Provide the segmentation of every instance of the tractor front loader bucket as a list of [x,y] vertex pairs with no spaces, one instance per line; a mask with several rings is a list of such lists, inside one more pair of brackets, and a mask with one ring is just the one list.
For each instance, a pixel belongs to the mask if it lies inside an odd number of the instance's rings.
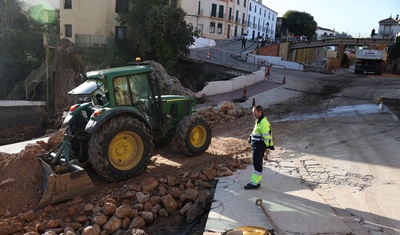
[[36,207],[36,209],[42,208],[48,205],[60,202],[74,198],[76,196],[87,194],[94,191],[95,187],[92,181],[84,169],[79,166],[73,164],[63,165],[59,165],[52,168],[52,167],[43,160],[39,158],[41,164],[44,171],[43,182],[43,194],[41,199]]

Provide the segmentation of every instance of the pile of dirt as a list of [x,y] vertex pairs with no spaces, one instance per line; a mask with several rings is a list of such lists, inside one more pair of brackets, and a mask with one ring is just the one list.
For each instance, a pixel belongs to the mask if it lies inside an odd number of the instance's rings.
[[57,133],[53,134],[46,143],[42,141],[38,141],[34,144],[27,145],[24,150],[16,154],[9,154],[0,152],[0,193],[2,200],[0,200],[0,218],[17,215],[18,213],[34,209],[43,194],[43,169],[37,157],[47,153],[50,149],[55,147],[62,139],[64,129],[60,129]]

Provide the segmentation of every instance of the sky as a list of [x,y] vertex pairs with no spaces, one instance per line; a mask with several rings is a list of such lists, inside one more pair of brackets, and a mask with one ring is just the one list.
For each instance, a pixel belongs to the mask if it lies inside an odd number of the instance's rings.
[[[318,26],[336,31],[340,33],[344,32],[353,36],[354,37],[369,37],[372,29],[378,30],[379,26],[379,21],[389,18],[391,15],[394,19],[398,15],[400,15],[400,0],[262,0],[263,5],[277,12],[279,17],[283,16],[287,10],[294,10],[308,13],[313,16],[318,25]],[[42,3],[43,5],[58,9],[60,0],[23,0],[30,4]]]
[[373,28],[378,31],[379,25],[379,21],[389,18],[392,14],[392,18],[396,18],[396,15],[400,15],[400,0],[317,0],[262,0],[262,4],[278,13],[278,17],[282,17],[288,10],[296,10],[296,11],[309,13],[314,19],[317,22],[318,26],[336,31],[340,33],[344,32],[351,35],[356,38],[361,37],[369,37]]

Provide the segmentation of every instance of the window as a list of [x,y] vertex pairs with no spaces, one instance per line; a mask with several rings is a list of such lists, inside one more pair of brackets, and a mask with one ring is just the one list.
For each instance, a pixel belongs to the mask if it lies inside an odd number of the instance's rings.
[[218,16],[220,18],[224,18],[224,6],[223,5],[219,5],[219,9]]
[[65,26],[65,37],[72,37],[72,25],[68,24],[66,25]]
[[252,3],[250,3],[249,7],[249,11],[253,10],[252,9]]
[[257,6],[255,6],[254,10],[255,14],[257,10]]
[[116,0],[116,7],[115,12],[118,13],[124,13],[128,12],[129,8],[129,0]]
[[201,11],[201,1],[199,1],[198,6],[198,15],[200,15]]
[[245,24],[245,13],[243,13],[242,18],[242,24]]
[[211,33],[215,33],[215,22],[210,22],[210,27],[209,32]]
[[246,0],[244,0],[244,7],[246,7]]
[[239,22],[239,12],[237,9],[235,17],[235,22]]
[[127,77],[120,77],[114,79],[114,90],[115,100],[117,105],[132,105],[132,97],[128,82]]
[[222,34],[222,23],[218,23],[217,28],[217,34]]
[[211,15],[211,17],[215,17],[218,15],[216,14],[217,8],[217,4],[212,4]]
[[239,5],[240,4],[240,0],[237,0],[237,4]]
[[232,20],[232,9],[230,6],[229,11],[229,16],[228,20]]
[[64,3],[64,9],[72,9],[72,0],[65,0]]
[[117,40],[126,40],[127,36],[126,32],[128,32],[125,30],[128,30],[124,27],[116,26],[115,29],[115,35]]

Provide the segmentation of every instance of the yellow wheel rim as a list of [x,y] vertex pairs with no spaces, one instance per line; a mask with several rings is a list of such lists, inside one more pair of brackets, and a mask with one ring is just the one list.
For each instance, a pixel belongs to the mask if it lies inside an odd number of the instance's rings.
[[119,170],[130,170],[138,164],[142,158],[144,150],[144,146],[142,141],[140,137],[136,133],[128,131],[125,131],[118,134],[114,137],[110,143],[108,150],[108,155],[110,162],[112,166]]
[[202,146],[203,146],[206,141],[207,137],[207,133],[205,128],[202,126],[197,126],[193,128],[190,134],[190,142],[194,147],[198,148]]

